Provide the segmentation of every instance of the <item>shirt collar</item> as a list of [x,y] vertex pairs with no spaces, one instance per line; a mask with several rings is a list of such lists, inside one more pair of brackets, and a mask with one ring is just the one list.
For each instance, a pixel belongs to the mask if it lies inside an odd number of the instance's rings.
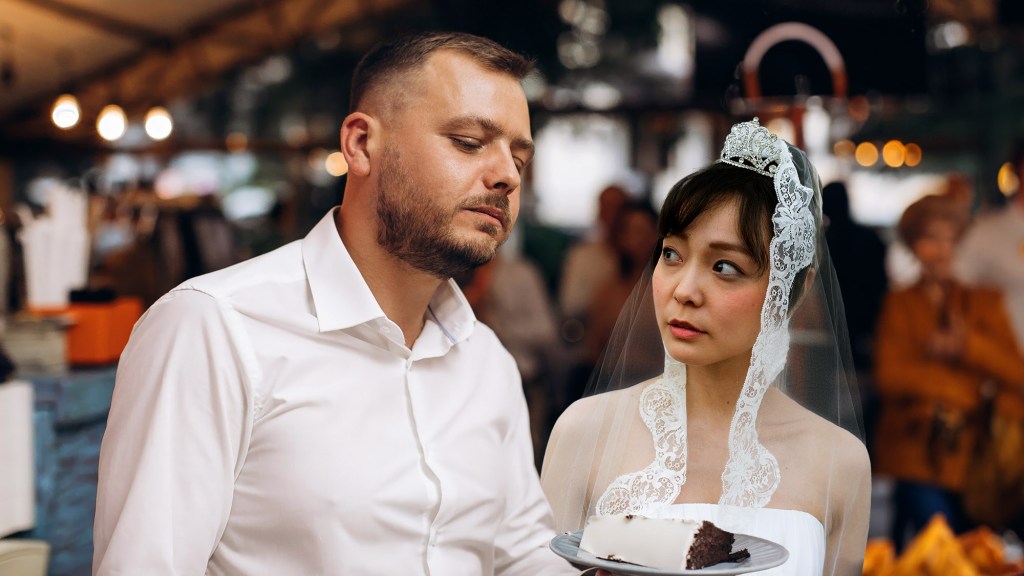
[[[336,208],[326,214],[301,242],[302,256],[320,332],[344,329],[386,318],[384,313],[364,280],[341,239],[335,224]],[[468,302],[454,281],[450,279],[441,283],[432,298],[426,314],[426,321],[436,323],[452,344],[465,340],[471,333],[476,319]]]
[[471,333],[476,320],[475,315],[470,305],[454,280],[450,279],[439,286],[432,299],[427,312],[427,320],[435,322],[452,344],[465,340]]

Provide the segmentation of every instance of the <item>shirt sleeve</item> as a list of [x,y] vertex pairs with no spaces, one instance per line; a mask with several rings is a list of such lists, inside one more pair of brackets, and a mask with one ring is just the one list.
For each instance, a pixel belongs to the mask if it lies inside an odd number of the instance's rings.
[[515,417],[506,444],[509,455],[508,467],[509,481],[506,497],[506,514],[495,543],[495,575],[500,576],[533,576],[576,575],[580,572],[550,550],[549,544],[555,534],[551,509],[541,488],[534,461],[528,414],[525,398],[520,394],[515,406]]
[[118,366],[113,399],[100,454],[97,505],[94,527],[93,575],[125,575],[204,574],[228,520],[235,476],[240,468],[249,437],[253,406],[240,340],[241,332],[230,308],[203,292],[186,289],[171,292],[151,307],[135,327]]

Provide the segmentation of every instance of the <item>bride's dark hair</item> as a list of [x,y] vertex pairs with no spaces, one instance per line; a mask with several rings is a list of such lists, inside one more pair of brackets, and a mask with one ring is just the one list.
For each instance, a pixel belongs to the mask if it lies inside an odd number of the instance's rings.
[[[682,234],[698,217],[735,198],[739,201],[739,215],[738,230],[745,246],[756,263],[758,275],[767,270],[770,251],[769,246],[773,233],[772,216],[775,212],[778,200],[772,179],[748,169],[725,163],[714,163],[683,178],[672,187],[663,205],[658,221],[659,243],[653,255],[651,265],[655,266],[661,255],[662,244],[665,237]],[[805,268],[796,275],[790,295],[790,306],[792,310],[803,290],[809,268]]]

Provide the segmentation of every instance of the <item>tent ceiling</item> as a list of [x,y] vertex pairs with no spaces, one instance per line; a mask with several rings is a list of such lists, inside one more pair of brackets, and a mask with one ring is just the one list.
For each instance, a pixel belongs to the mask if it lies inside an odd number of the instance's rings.
[[149,107],[198,92],[215,85],[218,77],[236,67],[288,49],[301,41],[338,28],[348,28],[347,42],[365,45],[377,40],[373,25],[400,13],[415,12],[417,3],[410,0],[180,0],[174,2],[125,0],[0,0],[0,64],[8,61],[12,73],[9,81],[0,81],[0,125],[9,136],[32,137],[52,133],[45,110],[58,94],[72,89],[83,109],[83,122],[92,122],[100,109],[109,102],[119,103],[130,116],[142,113]]
[[[92,127],[100,108],[111,102],[122,104],[130,118],[139,118],[151,106],[200,95],[217,88],[233,71],[331,33],[340,38],[338,49],[357,56],[373,42],[398,30],[430,26],[481,33],[535,56],[554,60],[558,39],[569,27],[559,19],[560,0],[0,0],[0,147],[17,148],[27,138],[45,147],[56,140],[105,149]],[[1015,0],[736,0],[686,0],[701,16],[705,34],[718,31],[720,38],[699,42],[695,82],[697,96],[718,106],[734,80],[736,68],[753,37],[775,22],[792,20],[808,21],[834,40],[845,58],[852,93],[922,94],[929,89],[938,100],[987,90],[1023,92],[1020,69],[1024,69],[1024,2]],[[953,53],[926,61],[924,51],[925,21],[951,18],[974,23],[987,39],[997,38],[1001,52]],[[652,15],[668,0],[605,0],[616,37],[609,36],[608,49],[622,45],[624,39],[642,44],[654,38]],[[796,73],[814,78],[815,66],[827,72],[813,53],[805,67],[798,50],[775,60],[776,73],[762,67],[766,94],[773,77],[779,80],[778,94],[791,94]],[[49,122],[49,108],[57,94],[70,90],[78,97],[84,115],[78,127],[60,132]],[[1008,79],[995,82],[984,75],[1009,67]],[[932,127],[927,116],[922,116],[921,126]]]

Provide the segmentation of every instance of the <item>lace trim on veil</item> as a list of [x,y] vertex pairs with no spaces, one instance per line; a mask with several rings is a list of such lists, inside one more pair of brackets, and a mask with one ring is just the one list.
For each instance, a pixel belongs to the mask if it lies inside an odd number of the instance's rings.
[[[767,505],[782,480],[777,459],[760,443],[756,427],[756,416],[766,391],[784,367],[789,347],[788,317],[790,294],[797,273],[811,264],[814,255],[815,223],[809,207],[814,191],[801,183],[787,144],[780,140],[775,142],[780,162],[773,178],[778,202],[773,218],[774,233],[770,246],[770,267],[769,284],[761,315],[761,330],[753,347],[751,361],[730,427],[728,460],[722,475],[722,494],[718,504],[749,508],[760,508]],[[621,475],[610,484],[596,504],[596,514],[641,513],[654,507],[674,502],[686,480],[687,443],[685,366],[666,355],[664,375],[641,394],[639,405],[640,415],[651,432],[655,450],[654,460],[642,470]]]
[[641,395],[639,403],[641,417],[652,434],[655,451],[654,460],[643,469],[620,476],[612,482],[598,501],[596,507],[596,514],[603,515],[622,513],[649,514],[649,507],[653,505],[670,504],[675,500],[686,480],[687,445],[686,404],[685,384],[686,380],[685,366],[666,355],[664,375],[645,389]]

